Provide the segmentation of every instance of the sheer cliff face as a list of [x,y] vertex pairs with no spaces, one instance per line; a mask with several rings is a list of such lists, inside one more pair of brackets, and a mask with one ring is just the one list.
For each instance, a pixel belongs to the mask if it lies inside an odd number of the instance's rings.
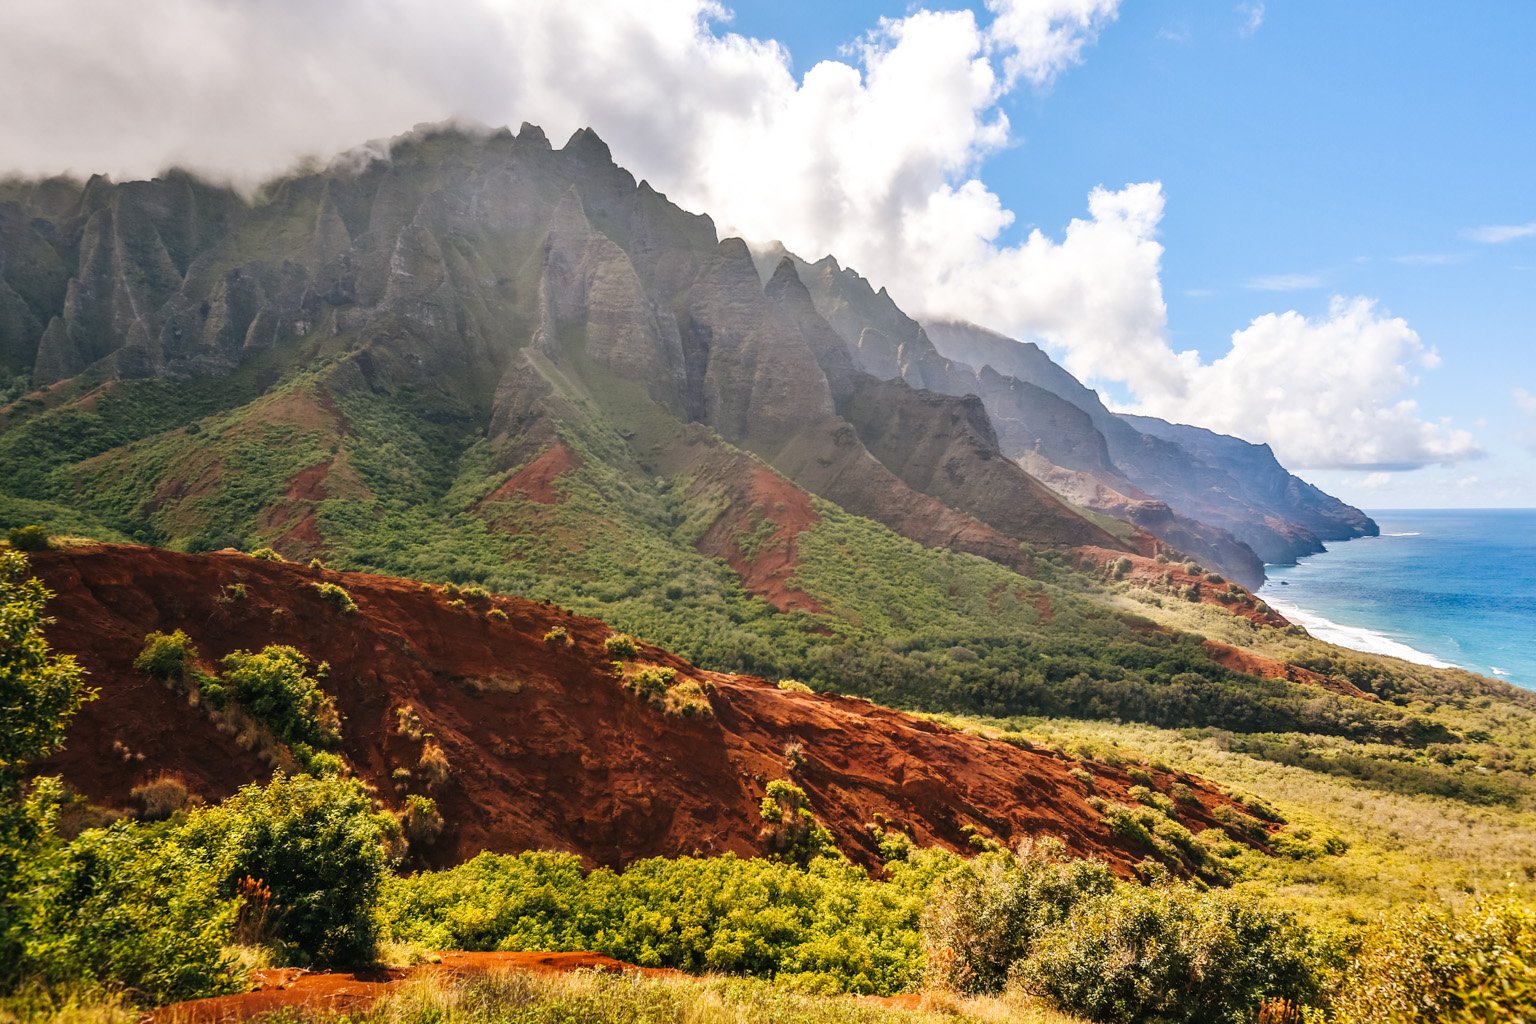
[[1154,418],[1114,414],[1105,408],[1095,392],[1082,386],[1035,345],[1017,342],[966,323],[927,324],[927,334],[944,355],[1037,384],[1086,412],[1104,439],[1113,465],[1136,486],[1187,516],[1225,529],[1269,563],[1287,563],[1321,549],[1323,541],[1373,535],[1378,531],[1369,517],[1284,470],[1268,447],[1199,428],[1173,424]]
[[1371,534],[1376,526],[1365,516],[1286,472],[1265,448],[1208,432],[1114,414],[1088,389],[1033,344],[1018,342],[966,323],[942,322],[922,325],[904,314],[888,295],[830,257],[809,265],[774,244],[758,253],[759,271],[786,257],[794,262],[818,309],[843,341],[850,361],[867,374],[954,396],[978,396],[1003,453],[1071,502],[1122,518],[1174,547],[1253,587],[1263,580],[1263,562],[1286,562],[1321,549],[1322,541]]
[[[385,159],[276,181],[251,200],[181,175],[151,182],[63,181],[0,184],[0,370],[31,375],[33,386],[142,377],[256,379],[259,389],[304,376],[323,394],[367,394],[381,403],[404,402],[434,421],[476,424],[497,467],[511,469],[622,394],[674,423],[709,427],[714,441],[752,453],[801,486],[928,544],[953,546],[1012,563],[1022,544],[1120,544],[1007,459],[981,405],[944,394],[921,394],[871,360],[889,346],[872,334],[865,358],[851,353],[788,262],[765,282],[741,240],[719,240],[709,218],[687,213],[613,163],[606,145],[585,129],[556,150],[539,129],[525,124],[517,134],[428,129],[394,141]],[[948,363],[913,341],[921,381],[941,382]],[[667,461],[661,448],[627,455],[648,468]],[[202,442],[190,435],[177,442],[193,452]],[[911,324],[896,311],[891,330]]]

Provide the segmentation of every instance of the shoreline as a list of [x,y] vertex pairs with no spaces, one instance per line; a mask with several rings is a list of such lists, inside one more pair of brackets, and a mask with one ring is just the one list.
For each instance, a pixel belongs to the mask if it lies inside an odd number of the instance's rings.
[[1316,639],[1360,652],[1394,657],[1413,663],[1436,668],[1452,668],[1473,672],[1463,666],[1439,658],[1379,631],[1366,627],[1339,623],[1277,595],[1268,581],[1259,591],[1259,596],[1293,623],[1302,627]]

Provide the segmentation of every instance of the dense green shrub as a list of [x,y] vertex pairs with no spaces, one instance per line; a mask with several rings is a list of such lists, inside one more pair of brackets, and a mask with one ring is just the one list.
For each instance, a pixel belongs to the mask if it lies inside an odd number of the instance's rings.
[[14,799],[27,764],[57,751],[62,745],[67,725],[81,704],[95,696],[84,684],[84,673],[72,656],[53,654],[42,630],[54,621],[41,613],[52,595],[38,579],[29,577],[27,557],[16,550],[0,550],[0,707],[5,710],[0,716],[0,801]]
[[198,652],[190,637],[178,628],[169,634],[157,631],[149,633],[145,638],[145,646],[134,660],[134,668],[164,680],[183,680],[198,658]]
[[323,599],[335,606],[338,610],[345,614],[351,614],[358,611],[358,607],[348,591],[340,585],[328,582],[319,582],[312,585]]
[[1261,909],[1253,899],[1216,891],[1203,892],[1178,884],[1144,886],[1121,884],[1080,901],[1064,918],[1037,936],[1027,957],[1017,963],[1013,978],[1028,991],[1045,996],[1062,1009],[1113,1024],[1164,1022],[1175,1024],[1249,1024],[1263,999],[1314,1000],[1317,984],[1304,934],[1289,918]]
[[552,647],[559,646],[569,646],[574,642],[564,626],[554,626],[547,631],[543,638],[544,643]]
[[319,965],[353,965],[368,962],[374,955],[378,934],[374,907],[388,868],[384,843],[399,830],[392,817],[372,811],[368,796],[357,782],[336,777],[290,776],[278,773],[266,787],[246,786],[224,803],[195,812],[183,830],[184,839],[216,875],[222,895],[233,898],[242,879],[258,879],[269,888],[278,911],[275,937],[291,957]]
[[227,894],[218,893],[216,874],[162,830],[126,823],[87,831],[34,866],[23,968],[30,978],[56,985],[94,983],[127,990],[133,1000],[148,1005],[242,990],[243,980],[221,950],[229,940],[237,903]]
[[[222,659],[223,674],[218,684],[205,684],[204,692],[215,705],[230,696],[290,747],[324,748],[333,746],[340,739],[340,718],[333,699],[320,688],[319,682],[312,674],[310,661],[294,647],[270,644],[257,653],[238,649]],[[315,671],[319,675],[325,669],[323,665]]]
[[817,822],[805,791],[784,778],[769,782],[760,805],[760,815],[765,824],[761,836],[771,856],[792,863],[804,866],[819,858],[838,855],[832,833]]
[[54,654],[42,632],[53,621],[42,614],[47,600],[54,596],[35,578],[29,577],[27,556],[13,549],[0,550],[0,832],[0,990],[20,981],[22,940],[28,931],[21,919],[26,905],[20,873],[32,865],[53,834],[52,821],[35,791],[29,799],[22,788],[29,764],[61,749],[68,724],[82,703],[95,696],[84,684],[85,673],[71,656]]
[[633,659],[638,653],[638,648],[633,638],[627,635],[619,633],[611,633],[604,641],[605,650],[610,657],[621,660]]
[[51,543],[48,532],[42,527],[35,525],[27,525],[11,528],[7,533],[7,539],[12,549],[24,552],[38,552],[50,549]]
[[284,562],[286,561],[281,554],[271,547],[262,547],[256,549],[251,552],[251,557],[262,560],[278,562]]
[[411,794],[407,798],[398,816],[404,837],[413,848],[429,845],[442,833],[444,821],[435,800],[425,795]]
[[1334,1002],[1338,1024],[1466,1024],[1527,1019],[1536,1003],[1536,908],[1509,895],[1480,900],[1458,913],[1442,906],[1419,907],[1403,913],[1371,930],[1361,951],[1344,976],[1342,987]]
[[1027,956],[1038,934],[1061,921],[1083,898],[1113,891],[1114,875],[1101,863],[1068,859],[1064,845],[1056,840],[1042,840],[1015,853],[982,854],[948,877],[929,902],[922,919],[923,942],[926,951],[928,979],[934,986],[970,994],[1002,991],[1014,965]]
[[873,881],[864,871],[841,860],[819,858],[806,869],[764,859],[743,860],[733,856],[642,860],[619,872],[601,869],[586,873],[576,855],[534,852],[508,856],[485,853],[451,870],[388,880],[381,903],[390,937],[440,949],[595,950],[636,964],[772,977],[787,986],[811,990],[893,993],[914,988],[922,975],[917,924],[924,896],[935,876],[959,863],[954,856],[929,850],[887,866],[888,882]]

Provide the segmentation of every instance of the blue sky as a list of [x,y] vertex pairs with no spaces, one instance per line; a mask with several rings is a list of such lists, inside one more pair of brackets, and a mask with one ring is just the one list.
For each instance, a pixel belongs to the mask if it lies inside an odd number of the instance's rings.
[[[1536,418],[1524,413],[1513,389],[1536,392],[1536,234],[1496,245],[1474,241],[1467,233],[1482,226],[1536,223],[1536,4],[1270,3],[1255,28],[1249,5],[1163,1],[1124,4],[1074,67],[1044,90],[1020,90],[1001,101],[1012,127],[1012,145],[984,160],[979,176],[1019,217],[1013,236],[1032,226],[1053,234],[1081,211],[1088,188],[1161,180],[1168,202],[1160,227],[1169,335],[1177,348],[1195,348],[1209,361],[1225,352],[1230,334],[1263,313],[1289,309],[1322,316],[1333,294],[1369,296],[1409,324],[1442,358],[1413,394],[1426,418],[1448,417],[1472,433],[1486,457],[1393,474],[1313,469],[1307,476],[1359,503],[1381,507],[1457,505],[1536,505],[1536,460],[1530,435]],[[883,17],[902,17],[908,4],[733,3],[732,30],[782,41],[800,74],[822,59],[847,59],[842,49]]]
[[150,5],[48,0],[6,12],[0,48],[0,172],[151,175],[174,163],[248,188],[294,165],[452,117],[494,126],[540,123],[556,141],[590,125],[608,142],[616,160],[687,208],[711,214],[722,233],[785,244],[808,259],[831,253],[867,276],[915,315],[963,317],[1041,345],[1116,405],[1269,442],[1288,467],[1362,507],[1536,506],[1536,60],[1536,2],[1204,0],[928,0],[927,4],[732,0],[441,0],[429,5],[368,0],[158,0]]

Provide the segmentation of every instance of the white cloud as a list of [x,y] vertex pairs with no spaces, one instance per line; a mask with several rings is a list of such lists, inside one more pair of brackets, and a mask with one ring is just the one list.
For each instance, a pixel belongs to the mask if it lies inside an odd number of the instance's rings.
[[1119,0],[986,0],[986,8],[996,16],[987,34],[992,44],[1004,53],[1003,68],[1006,81],[1010,84],[1021,77],[1038,86],[1047,85],[1065,69],[1080,62],[1083,49],[1094,42],[1101,28],[1116,17]]
[[1408,254],[1391,257],[1391,262],[1413,266],[1441,266],[1454,265],[1466,262],[1469,258],[1468,254],[1462,253],[1427,253],[1425,254]]
[[1238,5],[1237,10],[1243,21],[1238,32],[1245,38],[1253,36],[1263,24],[1266,12],[1264,0],[1252,0]]
[[[1432,358],[1410,329],[1357,299],[1315,323],[1294,312],[1262,317],[1233,336],[1232,352],[1211,364],[1170,346],[1160,275],[1165,195],[1156,181],[1092,189],[1085,214],[1058,232],[1035,230],[1013,245],[1000,242],[1016,217],[977,175],[984,159],[1009,143],[1009,125],[999,103],[1013,88],[1044,88],[1077,63],[1118,10],[1118,0],[987,0],[983,19],[970,10],[923,10],[880,23],[840,60],[818,63],[797,80],[782,46],[725,31],[726,10],[712,0],[444,0],[431,6],[404,0],[143,0],[129,5],[88,0],[10,0],[0,38],[0,159],[19,172],[98,171],[142,177],[175,162],[251,184],[308,154],[323,155],[424,122],[459,116],[495,125],[537,121],[557,140],[589,124],[610,144],[617,160],[688,208],[712,213],[723,230],[763,242],[776,238],[812,260],[829,252],[890,290],[911,312],[959,316],[1048,344],[1078,376],[1122,384],[1142,407],[1270,442],[1295,465],[1404,465],[1464,457],[1475,449],[1463,433],[1422,421],[1404,394],[1413,384],[1407,367]],[[1284,275],[1266,281],[1292,290],[1322,286],[1312,275]]]
[[1326,317],[1313,319],[1294,311],[1257,317],[1249,326],[1233,334],[1229,351],[1214,362],[1196,367],[1190,375],[1188,402],[1173,402],[1162,396],[1144,397],[1140,411],[1196,423],[1210,428],[1270,442],[1283,463],[1292,467],[1404,469],[1435,462],[1455,462],[1481,454],[1469,432],[1423,419],[1414,401],[1403,396],[1417,384],[1416,369],[1435,369],[1440,359],[1402,319],[1383,314],[1370,299],[1334,297]]
[[1522,388],[1514,388],[1511,395],[1520,409],[1528,415],[1536,416],[1536,396]]
[[1464,236],[1474,241],[1486,244],[1500,244],[1530,237],[1536,237],[1536,221],[1519,225],[1488,225],[1470,229],[1464,232]]
[[1316,289],[1322,287],[1324,283],[1319,276],[1312,274],[1279,274],[1252,278],[1244,283],[1244,287],[1253,290],[1285,292]]
[[1394,478],[1392,473],[1380,471],[1370,473],[1360,480],[1359,486],[1369,489],[1378,489],[1391,484]]

